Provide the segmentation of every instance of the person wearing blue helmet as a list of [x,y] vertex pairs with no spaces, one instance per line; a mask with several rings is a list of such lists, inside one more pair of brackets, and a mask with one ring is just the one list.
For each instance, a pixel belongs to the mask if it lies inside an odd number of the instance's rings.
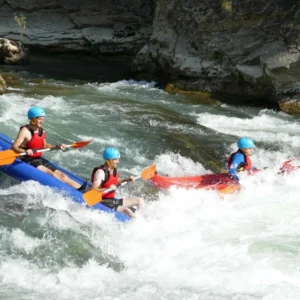
[[[119,173],[116,168],[119,162],[120,156],[119,150],[113,147],[109,147],[104,150],[103,154],[104,164],[93,169],[91,177],[92,187],[90,188],[104,193],[103,195],[101,203],[110,208],[117,211],[125,214],[133,218],[135,209],[141,207],[145,201],[140,197],[126,197],[121,199],[115,197],[116,193],[116,188],[124,182],[132,181],[136,180],[134,176],[131,176],[125,179],[121,180],[119,178]],[[105,194],[105,192],[107,189],[113,190]]]
[[37,168],[42,171],[51,175],[68,184],[74,188],[80,190],[85,190],[86,182],[82,186],[75,181],[71,180],[68,176],[59,170],[52,164],[46,160],[42,156],[42,152],[36,153],[33,152],[33,149],[56,148],[63,150],[66,150],[66,144],[54,145],[50,144],[46,142],[46,133],[42,126],[46,115],[44,109],[35,106],[30,108],[27,114],[30,121],[29,123],[21,127],[15,140],[12,146],[12,150],[13,150],[17,153],[22,153],[26,152],[27,156],[22,156],[21,159],[25,162]]
[[247,137],[243,137],[238,140],[238,150],[230,155],[228,159],[228,172],[229,174],[234,180],[239,181],[238,172],[248,170],[252,170],[257,169],[252,166],[252,160],[251,162],[250,156],[252,153],[253,149],[255,145],[252,139]]

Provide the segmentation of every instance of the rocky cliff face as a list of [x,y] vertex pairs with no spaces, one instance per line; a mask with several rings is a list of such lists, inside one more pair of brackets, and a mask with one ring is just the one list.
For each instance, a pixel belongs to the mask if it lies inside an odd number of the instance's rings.
[[[201,0],[172,0],[166,1],[158,0],[156,13],[153,25],[153,32],[150,42],[141,51],[136,60],[136,67],[142,71],[143,64],[159,66],[177,86],[184,89],[208,91],[216,95],[221,92],[225,96],[240,96],[241,100],[260,101],[276,103],[297,94],[300,86],[300,1],[270,0],[263,1],[247,0]],[[284,104],[280,105],[284,110]]]
[[116,55],[121,54],[133,55],[138,51],[148,42],[152,32],[152,28],[154,8],[153,1],[147,0],[79,0],[75,1],[69,0],[0,0],[0,36],[15,39],[20,39],[20,33],[18,25],[14,19],[14,14],[19,18],[22,14],[26,19],[26,28],[24,32],[23,41],[26,45],[38,47],[53,51],[84,51],[88,53],[93,53],[101,55],[112,54]]
[[220,96],[236,100],[269,102],[275,104],[279,103],[282,110],[291,111],[300,108],[297,99],[300,87],[300,1],[294,0],[132,0],[88,0],[84,1],[52,0],[47,1],[37,0],[0,0],[0,35],[5,37],[19,39],[18,28],[13,18],[14,13],[26,15],[27,26],[24,35],[24,43],[45,48],[54,51],[74,50],[83,51],[104,57],[121,57],[127,56],[126,62],[131,63],[136,74],[159,74],[165,81],[180,89],[207,92],[216,99]]

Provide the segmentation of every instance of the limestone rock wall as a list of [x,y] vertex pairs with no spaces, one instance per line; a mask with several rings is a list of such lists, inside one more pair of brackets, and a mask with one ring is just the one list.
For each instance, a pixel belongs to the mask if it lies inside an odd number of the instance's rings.
[[24,32],[23,41],[26,45],[40,47],[55,51],[85,51],[89,53],[110,54],[123,54],[134,55],[149,39],[152,33],[152,26],[154,7],[153,2],[148,0],[79,0],[75,1],[69,0],[0,0],[0,36],[13,39],[20,39],[20,31],[18,26],[14,19],[14,13],[19,17],[22,15],[26,18],[26,28]]
[[[53,51],[83,51],[97,55],[104,59],[127,56],[126,63],[132,64],[132,70],[136,76],[160,76],[161,80],[180,89],[207,92],[214,98],[229,99],[262,103],[269,102],[275,104],[296,100],[300,87],[300,1],[296,0],[126,0],[59,0],[0,0],[0,36],[15,39],[21,38],[14,17],[14,13],[22,14],[26,17],[27,25],[23,39],[25,45],[30,45]],[[279,106],[284,109],[284,105]]]
[[136,68],[142,72],[144,64],[148,69],[150,65],[158,66],[176,86],[183,89],[207,91],[216,94],[222,93],[222,96],[232,96],[236,99],[240,96],[241,101],[256,101],[277,103],[286,98],[299,93],[300,83],[300,1],[292,0],[268,0],[264,1],[254,0],[183,0],[158,0],[151,39],[150,43],[144,46],[136,58]]

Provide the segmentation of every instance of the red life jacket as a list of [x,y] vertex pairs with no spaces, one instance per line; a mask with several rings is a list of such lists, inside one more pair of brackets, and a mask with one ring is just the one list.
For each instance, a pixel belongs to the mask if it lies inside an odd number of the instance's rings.
[[[95,175],[96,172],[100,169],[102,169],[103,170],[105,174],[105,178],[101,185],[101,188],[108,188],[112,185],[116,185],[117,187],[119,176],[119,172],[118,174],[116,167],[113,171],[113,173],[112,175],[104,165],[100,165],[102,166],[95,167],[92,172],[91,177],[91,182],[93,183]],[[103,199],[111,199],[115,197],[115,190],[104,195]]]
[[230,155],[228,159],[228,169],[229,169],[232,162],[233,158],[237,153],[241,153],[244,157],[244,163],[242,163],[237,167],[237,171],[251,170],[252,168],[252,163],[250,157],[244,153],[241,149],[237,149],[239,150],[235,152]]
[[[43,128],[39,128],[38,132],[34,132],[34,131],[30,126],[29,124],[28,124],[21,127],[20,130],[24,127],[28,129],[29,130],[31,134],[31,138],[28,142],[26,146],[26,149],[43,149],[46,137],[46,133]],[[40,153],[35,153],[29,156],[34,157],[40,157],[42,156],[42,152],[38,152]]]

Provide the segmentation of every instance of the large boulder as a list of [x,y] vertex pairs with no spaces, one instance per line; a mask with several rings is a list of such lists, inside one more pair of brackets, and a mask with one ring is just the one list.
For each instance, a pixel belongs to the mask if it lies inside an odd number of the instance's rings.
[[24,63],[26,55],[26,51],[23,45],[20,41],[15,41],[4,38],[0,38],[0,63],[9,64],[19,64]]

